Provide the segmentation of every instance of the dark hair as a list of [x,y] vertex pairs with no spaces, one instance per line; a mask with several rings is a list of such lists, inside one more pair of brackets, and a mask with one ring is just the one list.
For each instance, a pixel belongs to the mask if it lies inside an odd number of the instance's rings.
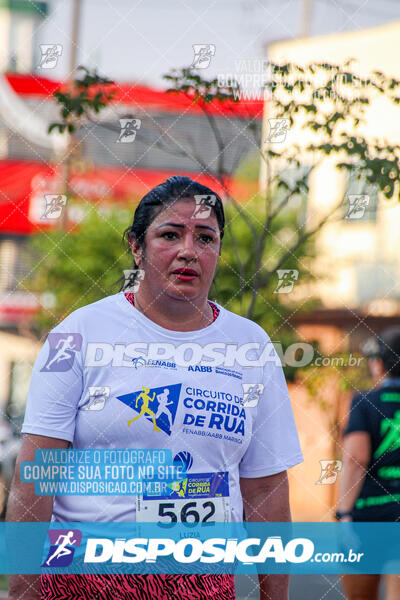
[[382,360],[385,371],[391,376],[396,377],[400,377],[400,326],[391,326],[379,333],[377,337],[371,338],[364,345],[365,351],[369,358],[379,358]]
[[[216,216],[220,233],[221,242],[224,234],[225,219],[222,201],[218,194],[206,186],[186,176],[175,175],[170,177],[164,182],[155,187],[141,199],[135,211],[133,221],[130,227],[125,230],[123,238],[129,241],[133,239],[141,246],[145,249],[145,237],[148,227],[156,217],[163,209],[177,201],[184,199],[185,200],[194,199],[195,196],[203,196],[202,204],[209,206]],[[134,261],[134,270],[129,280],[123,283],[121,290],[132,285],[137,275],[138,267]]]
[[378,339],[378,342],[381,348],[381,358],[385,369],[391,376],[398,377],[400,376],[400,326],[392,326],[382,331]]

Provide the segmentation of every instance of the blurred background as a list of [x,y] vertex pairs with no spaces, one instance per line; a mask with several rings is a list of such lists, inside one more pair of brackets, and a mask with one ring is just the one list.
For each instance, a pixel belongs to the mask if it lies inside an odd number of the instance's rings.
[[[174,173],[184,174],[210,186],[223,197],[229,224],[216,280],[210,298],[262,325],[281,352],[305,461],[290,471],[292,515],[296,521],[332,521],[339,477],[323,481],[325,464],[341,465],[341,434],[353,393],[372,384],[359,344],[387,326],[400,323],[399,172],[400,125],[398,89],[400,37],[400,5],[394,0],[223,0],[197,3],[193,0],[132,2],[125,0],[0,0],[0,420],[1,506],[3,510],[14,467],[32,365],[49,330],[72,310],[119,290],[119,280],[133,266],[121,238],[142,195]],[[292,598],[343,598],[336,577],[293,577]],[[251,578],[242,577],[238,583],[240,598],[257,597]]]

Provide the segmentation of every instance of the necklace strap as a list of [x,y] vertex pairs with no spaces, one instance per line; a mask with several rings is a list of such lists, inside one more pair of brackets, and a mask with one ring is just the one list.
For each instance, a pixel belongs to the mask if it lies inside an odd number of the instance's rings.
[[[216,320],[219,315],[220,311],[220,310],[212,301],[208,300],[207,301],[208,304],[212,310],[213,316],[213,322]],[[136,308],[135,303],[134,293],[132,292],[125,292],[124,294],[129,303]],[[143,312],[143,310],[140,311]]]

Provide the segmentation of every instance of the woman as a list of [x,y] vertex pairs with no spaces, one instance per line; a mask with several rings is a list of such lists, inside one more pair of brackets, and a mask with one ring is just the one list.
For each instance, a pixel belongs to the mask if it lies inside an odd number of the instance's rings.
[[[363,350],[369,359],[368,364],[375,386],[371,391],[356,394],[352,401],[343,441],[343,468],[340,481],[338,509],[336,513],[337,519],[342,522],[396,522],[400,520],[400,447],[399,443],[400,361],[400,326],[386,328],[377,338],[370,338],[364,345]],[[342,583],[348,600],[377,600],[382,576],[378,574],[342,575]],[[400,577],[396,574],[385,576],[385,600],[398,600],[400,596]]]
[[[20,461],[33,460],[35,448],[170,448],[175,459],[184,461],[189,473],[201,478],[210,473],[226,479],[223,497],[210,497],[211,521],[241,521],[244,510],[248,521],[290,521],[286,469],[300,462],[302,458],[284,376],[279,361],[268,362],[263,366],[248,366],[252,351],[243,344],[265,346],[269,339],[259,326],[226,310],[207,298],[215,273],[224,232],[224,214],[221,200],[212,190],[186,177],[174,176],[150,191],[137,206],[132,226],[126,231],[134,260],[134,271],[138,275],[133,292],[115,294],[74,312],[52,331],[38,358],[34,369],[23,428],[24,438],[10,500],[8,520],[107,521],[169,520],[162,498],[134,499],[130,496],[95,497],[63,496],[35,498],[31,484],[21,484],[18,474]],[[231,599],[235,598],[233,577],[228,575],[96,576],[75,576],[42,577],[42,598],[53,599],[72,586],[74,598],[208,598]],[[261,588],[267,597],[279,600],[287,598],[288,576],[261,577]],[[95,387],[107,391],[100,410],[86,410],[91,404],[90,393]],[[222,364],[203,359],[211,345],[218,347],[217,358],[223,353],[230,354]],[[27,579],[14,576],[11,583],[11,598],[16,600]],[[185,363],[184,349],[189,345],[202,354],[191,364]],[[157,360],[159,350],[174,349],[168,360]],[[109,358],[99,360],[96,348],[102,347]],[[251,402],[243,402],[244,393],[250,390]],[[158,349],[155,357],[146,353],[156,345]],[[32,588],[39,583],[32,578]]]

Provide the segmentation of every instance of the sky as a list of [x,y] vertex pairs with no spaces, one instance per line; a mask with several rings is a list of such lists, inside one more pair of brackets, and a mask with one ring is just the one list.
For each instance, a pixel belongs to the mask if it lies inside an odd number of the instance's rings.
[[[215,44],[215,53],[207,70],[207,77],[236,73],[245,60],[252,61],[252,70],[256,71],[261,60],[267,58],[267,45],[279,40],[299,37],[302,27],[302,11],[306,0],[83,0],[78,45],[78,63],[98,67],[99,72],[118,81],[127,81],[163,89],[167,85],[161,76],[174,68],[189,66],[194,58],[193,44]],[[312,0],[311,36],[376,26],[400,19],[400,2],[396,0]],[[63,52],[57,67],[45,74],[56,79],[66,78],[69,72],[69,52],[71,44],[71,30],[72,0],[49,0],[49,16],[38,27],[36,32],[37,44],[55,43],[63,45]]]

